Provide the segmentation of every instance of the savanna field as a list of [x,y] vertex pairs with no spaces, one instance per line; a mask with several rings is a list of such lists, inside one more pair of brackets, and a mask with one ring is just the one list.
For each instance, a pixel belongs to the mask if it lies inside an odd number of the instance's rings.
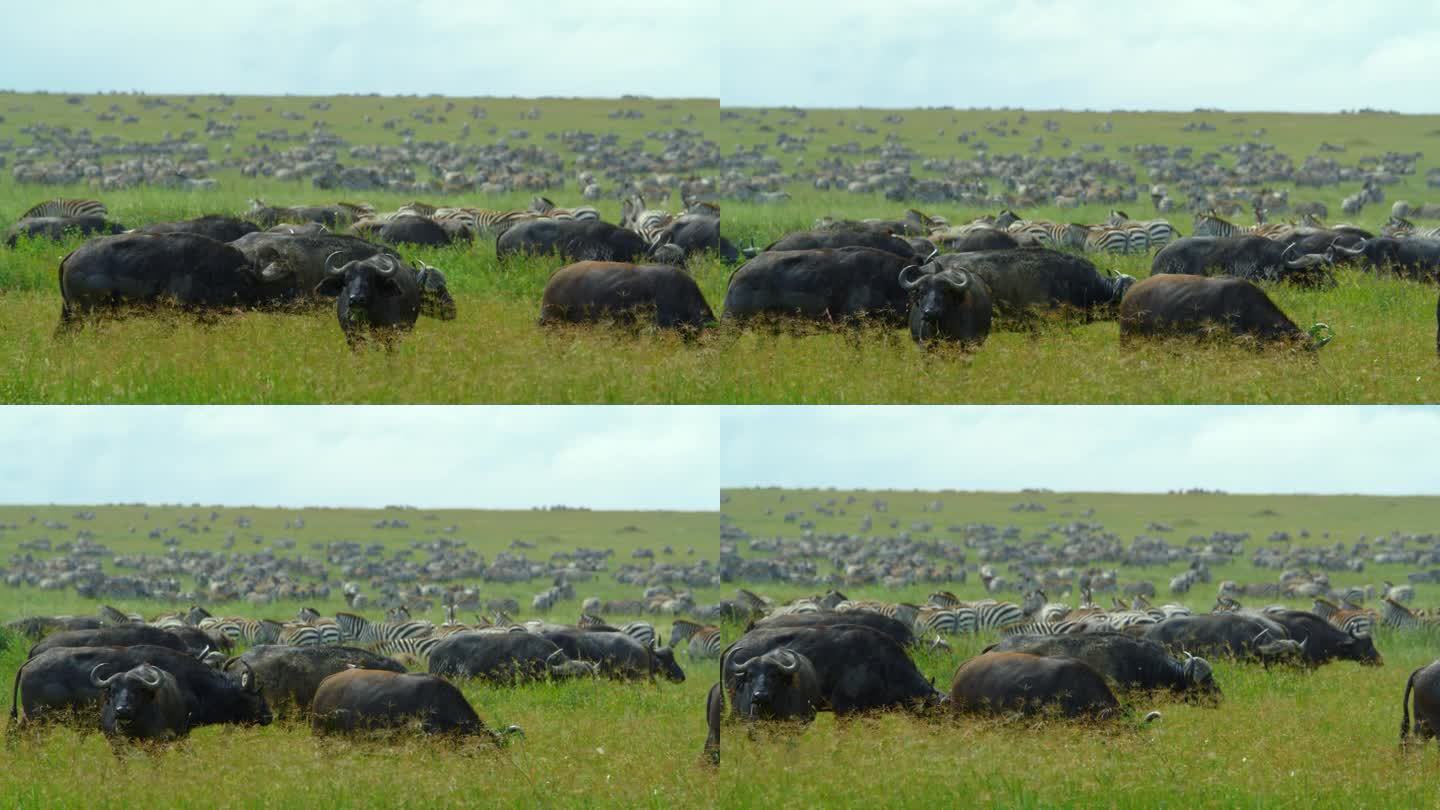
[[[688,675],[684,683],[583,680],[503,688],[460,681],[464,695],[493,729],[518,724],[526,735],[499,752],[487,743],[434,741],[409,733],[379,734],[375,739],[313,738],[307,721],[296,717],[262,727],[204,726],[173,746],[115,756],[99,731],[59,727],[7,736],[0,771],[0,805],[8,807],[102,807],[167,806],[244,807],[505,806],[518,807],[716,807],[721,803],[716,773],[697,764],[704,735],[704,696],[714,678],[714,662],[692,661],[681,651],[677,659]],[[583,547],[616,550],[610,569],[632,562],[631,551],[650,547],[658,560],[692,564],[714,549],[715,518],[707,513],[544,511],[539,512],[223,509],[212,524],[209,507],[94,507],[94,520],[75,520],[76,507],[6,507],[0,507],[0,524],[19,525],[0,534],[7,568],[20,542],[48,537],[57,545],[84,529],[115,554],[164,554],[163,540],[149,537],[152,528],[181,538],[180,550],[221,550],[224,536],[234,533],[234,552],[258,553],[282,537],[296,541],[293,550],[277,544],[275,554],[325,558],[308,544],[344,540],[381,545],[387,558],[416,541],[459,540],[491,561],[506,549],[538,561]],[[186,606],[141,599],[84,599],[71,590],[0,587],[0,617],[7,621],[30,615],[91,614],[103,603],[148,617]],[[329,616],[347,609],[336,570],[329,600],[280,600],[258,608],[242,600],[209,605],[215,614],[291,619],[303,605]],[[543,619],[574,624],[583,598],[638,599],[640,589],[602,575],[576,584],[577,600],[559,603]],[[486,600],[513,597],[522,604],[517,620],[543,617],[531,609],[530,596],[552,584],[540,579],[529,583],[468,583]],[[0,709],[10,724],[11,684],[31,642],[11,636],[0,656],[0,678],[7,684]],[[668,638],[670,617],[614,615],[614,622],[645,618]],[[714,603],[718,588],[695,588],[697,603]],[[380,519],[408,519],[411,528],[374,528]],[[438,605],[422,617],[440,625],[444,618]],[[176,527],[198,514],[195,534]],[[238,529],[232,521],[241,514],[251,519],[250,528]],[[366,608],[359,613],[378,621],[384,611]],[[509,547],[516,540],[535,545],[521,552]],[[46,529],[46,520],[65,524],[68,530]],[[299,530],[285,525],[298,516],[306,522]],[[462,611],[456,620],[470,623],[475,617]]]
[[[1016,807],[1424,807],[1440,765],[1440,750],[1432,743],[1402,753],[1398,744],[1402,694],[1410,671],[1440,658],[1440,633],[1381,628],[1374,639],[1385,661],[1379,668],[1342,660],[1308,670],[1211,659],[1223,699],[1215,708],[1157,694],[1120,696],[1127,716],[1101,725],[1050,719],[918,718],[900,711],[840,722],[824,712],[802,733],[747,736],[742,726],[726,724],[722,741],[723,794],[730,805],[805,807],[833,804],[923,807],[944,804]],[[1160,537],[1173,544],[1217,531],[1249,533],[1244,553],[1228,564],[1212,566],[1214,582],[1172,595],[1166,583],[1184,564],[1140,568],[1096,562],[1096,568],[1118,569],[1120,584],[1149,579],[1159,589],[1153,603],[1179,602],[1202,614],[1212,609],[1218,582],[1275,582],[1280,570],[1252,566],[1249,558],[1260,549],[1333,546],[1400,533],[1433,533],[1440,522],[1440,506],[1434,498],[1262,496],[1206,494],[1138,495],[1039,492],[1005,493],[736,489],[722,496],[722,522],[756,540],[801,538],[800,521],[813,520],[815,536],[859,531],[863,514],[873,517],[871,535],[890,536],[930,521],[934,531],[912,531],[916,537],[961,542],[947,527],[980,524],[1018,528],[1022,542],[1033,542],[1052,525],[1082,520],[1101,524],[1127,545],[1136,536]],[[948,589],[967,601],[987,595],[972,569],[966,583],[836,587],[850,599],[921,603],[935,590]],[[998,635],[950,636],[951,651],[917,651],[915,662],[942,689],[947,689],[958,665],[998,639]],[[1426,566],[1368,563],[1361,572],[1326,570],[1335,589],[1406,582],[1405,574]],[[778,603],[825,591],[825,587],[773,582],[736,583]],[[1413,608],[1440,606],[1440,585],[1417,584]],[[1309,610],[1308,599],[1240,597],[1246,608],[1276,603]],[[733,541],[742,558],[771,558],[741,539]],[[1076,604],[1078,596],[1050,594],[1048,599]],[[1045,511],[1012,511],[1019,504],[1039,504]],[[1094,600],[1109,609],[1112,594],[1096,593]],[[832,517],[814,510],[835,498]],[[935,500],[944,504],[940,514],[921,510]],[[1153,709],[1163,716],[1148,725],[1141,718]],[[889,502],[885,514],[871,507],[876,498]],[[1019,602],[1018,592],[990,596]],[[1275,532],[1287,532],[1288,541],[1269,540]],[[821,575],[833,569],[817,559]],[[993,564],[1008,577],[1009,564]],[[786,523],[786,512],[803,513]]]
[[[230,314],[213,323],[138,318],[98,325],[72,338],[54,339],[61,304],[55,276],[59,260],[81,241],[31,243],[0,253],[0,356],[9,371],[0,385],[0,402],[175,403],[846,403],[1416,403],[1436,400],[1435,286],[1341,269],[1336,288],[1320,291],[1268,286],[1269,295],[1300,325],[1323,322],[1335,329],[1335,341],[1318,353],[1253,350],[1244,346],[1187,342],[1120,349],[1116,323],[1046,323],[1033,330],[995,332],[979,352],[919,351],[904,330],[876,326],[847,331],[742,329],[726,324],[693,338],[619,325],[540,330],[535,324],[544,283],[561,262],[539,258],[500,266],[491,239],[455,247],[401,250],[444,270],[459,307],[455,322],[422,319],[395,351],[351,353],[340,338],[333,312]],[[800,149],[769,149],[784,169],[830,157],[826,147],[855,141],[864,156],[893,136],[920,155],[911,165],[916,178],[928,177],[922,158],[971,156],[955,134],[1004,119],[1016,135],[984,135],[993,154],[1026,153],[1035,134],[1046,136],[1040,155],[1068,154],[1060,137],[1103,147],[1095,156],[1132,163],[1135,144],[1189,145],[1198,153],[1251,140],[1272,144],[1299,162],[1327,142],[1347,149],[1331,156],[1346,164],[1388,152],[1433,152],[1440,124],[1438,116],[1223,113],[1031,113],[1022,125],[1019,111],[927,110],[811,110],[805,119],[782,124],[783,111],[722,110],[711,101],[456,99],[458,110],[482,103],[490,115],[468,136],[470,144],[495,142],[517,127],[529,130],[531,142],[564,155],[573,176],[576,157],[546,137],[576,130],[614,134],[624,143],[673,126],[699,131],[726,155],[794,133],[810,138]],[[220,212],[242,215],[252,197],[277,205],[362,200],[385,212],[417,198],[438,205],[525,208],[534,194],[354,192],[218,169],[215,190],[185,191],[147,187],[102,192],[85,186],[18,185],[7,171],[0,179],[0,222],[8,223],[43,198],[96,196],[126,226]],[[429,116],[443,98],[336,97],[323,115],[311,110],[311,97],[241,97],[232,110],[246,116],[232,135],[199,138],[217,161],[226,142],[237,156],[274,126],[304,129],[322,117],[331,132],[356,144],[394,144],[404,136],[379,124],[393,115],[414,139],[456,139],[462,116]],[[724,235],[737,246],[762,246],[823,216],[897,218],[911,205],[959,224],[995,210],[885,199],[883,195],[816,190],[795,182],[786,201],[766,205],[720,197]],[[138,123],[100,122],[61,95],[0,94],[0,138],[23,148],[34,139],[19,130],[37,122],[149,140],[199,124],[136,105],[134,96],[89,97],[96,110],[113,102],[138,112]],[[1387,200],[1347,218],[1339,202],[1359,188],[1268,186],[1330,207],[1330,223],[1346,220],[1378,232],[1393,200],[1430,201],[1424,173],[1435,161],[1429,156],[1385,191]],[[713,256],[692,262],[689,269],[718,316],[732,268]],[[1109,205],[1020,209],[1025,217],[1094,223],[1105,218]],[[1101,270],[1148,276],[1149,256],[1091,256]],[[562,206],[582,204],[575,181],[543,192]],[[619,220],[620,199],[608,195],[592,203],[607,222]],[[1137,219],[1155,216],[1145,195],[1121,207]],[[1185,234],[1192,226],[1183,209],[1166,215]],[[696,166],[697,177],[747,170]],[[612,117],[618,107],[642,110],[645,118]],[[1190,122],[1208,122],[1215,131],[1181,132]],[[521,118],[532,107],[544,112],[537,121]],[[1057,132],[1041,130],[1043,118],[1059,123]],[[297,123],[281,118],[282,112],[308,116]]]

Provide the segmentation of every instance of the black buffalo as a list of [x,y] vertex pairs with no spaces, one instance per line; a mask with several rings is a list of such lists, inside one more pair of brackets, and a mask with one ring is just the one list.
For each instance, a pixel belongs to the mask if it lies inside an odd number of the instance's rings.
[[1379,237],[1360,241],[1349,246],[1335,245],[1336,256],[1362,262],[1376,270],[1387,270],[1407,279],[1435,282],[1440,271],[1440,240],[1415,238],[1398,239],[1389,237]]
[[1007,232],[996,228],[974,228],[962,231],[940,231],[931,233],[929,239],[936,247],[951,252],[973,252],[1018,249],[1020,244],[1014,236]]
[[910,647],[917,643],[913,627],[905,622],[871,611],[817,611],[801,613],[786,613],[757,620],[747,629],[789,627],[814,627],[844,625],[860,625],[885,634],[904,647]]
[[274,302],[323,301],[314,289],[326,279],[328,261],[332,267],[380,255],[400,256],[392,248],[374,244],[356,236],[324,233],[295,235],[265,231],[246,235],[233,241],[232,246],[241,251],[264,280],[262,296]]
[[1125,633],[1077,633],[1044,636],[1019,635],[1007,637],[998,643],[985,648],[984,652],[1015,652],[1052,657],[1065,657],[1081,660],[1123,689],[1148,690],[1169,690],[1176,693],[1219,697],[1220,691],[1213,678],[1212,667],[1203,658],[1189,657],[1183,662],[1172,657],[1163,646],[1156,642],[1135,638]]
[[657,244],[673,244],[684,251],[684,260],[688,262],[691,257],[707,252],[714,252],[725,262],[736,262],[739,258],[739,252],[734,245],[720,234],[720,217],[703,214],[683,214],[666,226],[657,240]]
[[1263,616],[1232,613],[1171,617],[1148,627],[1143,634],[1144,638],[1162,644],[1174,651],[1206,656],[1264,660],[1272,655],[1271,649],[1282,653],[1292,648],[1290,644],[1281,645],[1280,642],[1293,642],[1284,626],[1273,619]]
[[912,339],[922,343],[936,339],[956,341],[966,346],[977,347],[984,342],[990,332],[993,310],[991,295],[986,282],[965,267],[936,260],[924,265],[911,265],[903,269],[897,279],[901,287],[908,292],[909,323]]
[[1301,254],[1291,246],[1262,236],[1237,237],[1185,237],[1166,245],[1153,257],[1151,275],[1174,274],[1201,276],[1229,276],[1255,281],[1286,281],[1312,286],[1334,282],[1325,269],[1333,259],[1332,254]]
[[1440,659],[1412,672],[1408,678],[1402,701],[1402,721],[1400,729],[1400,741],[1402,746],[1407,745],[1411,730],[1410,710],[1411,694],[1413,689],[1414,732],[1422,743],[1440,735]]
[[426,265],[417,271],[390,254],[378,254],[367,259],[352,260],[343,264],[329,262],[326,277],[315,289],[318,294],[336,297],[337,319],[350,345],[355,348],[372,336],[389,345],[401,334],[410,331],[421,313],[448,320],[455,318],[454,301],[449,294],[443,273]]
[[797,720],[803,722],[811,721],[822,703],[821,682],[814,666],[807,657],[783,646],[744,660],[734,657],[727,660],[726,679],[734,686],[730,697],[735,715],[747,721]]
[[686,675],[676,660],[672,649],[647,647],[623,632],[565,630],[541,633],[543,637],[552,642],[570,658],[575,660],[593,662],[597,665],[599,674],[619,679],[654,679],[658,674],[673,682],[684,682]]
[[259,228],[252,222],[224,215],[207,215],[195,219],[148,224],[137,230],[147,233],[189,233],[207,237],[222,242],[232,242],[248,234],[258,232]]
[[17,719],[17,711],[23,709],[26,721],[37,721],[56,714],[98,707],[103,692],[90,679],[95,667],[104,663],[110,672],[128,671],[142,664],[151,664],[173,675],[185,698],[191,726],[225,723],[266,725],[271,722],[272,715],[253,674],[247,670],[234,677],[218,671],[186,653],[150,644],[128,647],[62,647],[48,650],[27,661],[16,673],[13,690],[11,717],[13,724]]
[[717,683],[711,687],[707,697],[706,709],[707,725],[707,736],[703,751],[704,761],[711,765],[718,765],[720,756],[720,727],[724,709],[724,691],[721,683]]
[[67,327],[86,314],[117,311],[123,308],[171,304],[188,309],[199,310],[230,307],[251,307],[260,302],[262,279],[243,253],[230,245],[194,234],[126,234],[93,239],[65,257],[59,267],[59,283],[63,300],[61,326]]
[[[347,669],[325,678],[317,690],[312,705],[312,729],[315,733],[346,732],[402,727],[418,719],[423,733],[481,737],[500,745],[504,744],[503,738],[484,723],[456,686],[434,675],[362,669]],[[506,732],[518,732],[519,728],[511,727]]]
[[543,324],[593,322],[609,318],[630,322],[642,317],[663,328],[701,329],[714,321],[714,315],[694,279],[679,269],[666,265],[638,265],[616,262],[585,261],[563,267],[551,276],[543,293],[539,322]]
[[722,319],[741,321],[763,316],[789,316],[825,322],[841,322],[861,318],[876,318],[888,325],[899,326],[905,322],[909,305],[909,292],[900,285],[900,271],[912,262],[894,253],[862,247],[851,248],[763,252],[737,269],[730,278],[722,314]]
[[1311,665],[1323,664],[1332,660],[1350,660],[1369,665],[1383,665],[1383,658],[1369,635],[1354,635],[1336,627],[1323,618],[1311,612],[1295,610],[1267,611],[1265,616],[1283,625],[1289,637],[1302,645],[1302,660]]
[[1132,338],[1181,335],[1204,336],[1219,332],[1237,336],[1247,336],[1263,343],[1292,343],[1318,349],[1328,343],[1328,326],[1318,323],[1305,333],[1279,309],[1262,289],[1247,280],[1236,278],[1206,278],[1197,276],[1159,275],[1137,283],[1121,301],[1119,317],[1122,343]]
[[649,247],[643,238],[633,231],[597,220],[560,220],[543,218],[520,222],[509,228],[497,237],[496,248],[497,258],[503,261],[518,255],[540,255],[555,254],[569,262],[592,261],[634,262],[650,254]]
[[850,228],[852,229],[821,230],[790,233],[767,246],[764,251],[794,251],[861,247],[884,251],[912,261],[921,257],[917,255],[913,246],[902,238],[892,235],[889,231],[872,228]]
[[90,630],[75,630],[52,633],[31,647],[27,657],[33,658],[50,649],[61,647],[88,647],[153,645],[196,655],[211,643],[208,637],[201,639],[201,649],[194,649],[179,635],[170,631],[146,625],[131,624],[127,625],[106,626]]
[[1100,673],[1081,660],[1062,657],[1048,657],[1017,652],[991,652],[969,659],[956,672],[949,696],[956,712],[998,714],[1018,711],[1026,714],[1056,711],[1063,717],[1090,717],[1103,720],[1119,711],[1119,702]]
[[14,248],[21,238],[33,240],[44,239],[52,241],[60,241],[72,235],[112,235],[121,233],[125,230],[123,226],[109,221],[101,217],[33,217],[20,220],[5,231],[4,244],[8,247]]
[[936,257],[942,267],[962,267],[985,282],[997,316],[1024,320],[1039,310],[1058,309],[1081,313],[1087,318],[1112,316],[1120,301],[1135,282],[1135,278],[1122,274],[1104,276],[1089,259],[1071,254],[1042,248],[1026,248],[1010,250],[982,251]]
[[285,207],[254,205],[248,216],[262,227],[269,228],[285,223],[316,223],[332,228],[350,223],[355,217],[354,210],[340,205]]
[[592,662],[571,660],[557,644],[539,635],[526,632],[493,633],[487,632],[465,632],[451,635],[434,646],[429,655],[428,667],[431,674],[449,677],[476,678],[507,685],[548,678],[561,679],[596,674],[596,665]]
[[38,641],[52,633],[71,630],[87,630],[98,629],[102,626],[98,618],[92,617],[62,616],[38,616],[7,622],[5,628],[33,641]]
[[399,672],[407,671],[402,665],[386,657],[352,647],[324,645],[313,646],[259,645],[250,648],[243,654],[224,662],[221,670],[239,675],[249,670],[257,680],[266,701],[276,714],[285,714],[292,707],[302,712],[307,711],[321,682],[330,675],[351,667]]
[[448,246],[454,241],[455,235],[429,217],[410,215],[400,215],[384,221],[362,221],[354,226],[356,231],[373,237],[390,244],[410,244],[426,246]]
[[189,733],[190,717],[183,692],[172,674],[147,663],[125,671],[106,675],[107,664],[99,663],[91,671],[92,685],[104,692],[99,725],[106,736],[145,740],[165,739],[185,736]]

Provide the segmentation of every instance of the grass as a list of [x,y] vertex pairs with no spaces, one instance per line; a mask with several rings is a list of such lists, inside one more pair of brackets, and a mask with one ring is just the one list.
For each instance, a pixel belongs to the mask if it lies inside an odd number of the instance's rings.
[[[535,326],[543,283],[561,262],[541,259],[500,268],[491,243],[405,253],[444,269],[460,305],[456,322],[423,321],[395,353],[349,354],[330,313],[234,315],[213,326],[131,320],[58,342],[51,337],[60,307],[55,275],[59,259],[80,242],[31,244],[0,255],[0,358],[9,372],[0,384],[0,403],[738,403],[827,404],[997,402],[1070,403],[1411,403],[1437,400],[1433,287],[1346,271],[1338,288],[1323,292],[1270,288],[1281,307],[1304,326],[1319,319],[1336,328],[1336,340],[1317,356],[1185,343],[1120,349],[1116,324],[1054,325],[1029,333],[997,332],[978,353],[917,351],[905,330],[874,327],[854,335],[811,330],[803,335],[723,327],[696,340],[611,325],[542,331]],[[208,141],[216,160],[227,142],[236,156],[275,126],[306,132],[318,116],[352,143],[394,143],[407,125],[418,139],[455,139],[472,103],[486,107],[488,118],[473,124],[472,143],[492,143],[513,128],[530,129],[530,142],[562,154],[572,175],[574,157],[557,138],[567,129],[615,133],[623,146],[652,131],[678,126],[701,131],[729,155],[737,145],[774,144],[777,129],[813,138],[802,153],[778,153],[784,169],[828,155],[825,147],[854,140],[868,149],[893,131],[924,157],[970,157],[972,147],[954,141],[962,130],[979,130],[994,152],[1025,152],[1047,117],[1062,123],[1059,135],[1046,134],[1045,154],[1061,154],[1060,136],[1104,145],[1103,157],[1134,162],[1123,147],[1152,142],[1212,151],[1255,129],[1298,162],[1325,141],[1348,146],[1343,164],[1388,151],[1426,151],[1440,129],[1437,116],[1031,112],[1023,125],[1018,111],[904,111],[900,126],[880,122],[889,111],[817,110],[788,126],[789,113],[740,110],[741,119],[720,121],[715,101],[338,97],[326,114],[311,110],[309,97],[241,97],[215,117],[245,116],[234,136]],[[101,193],[116,219],[129,225],[247,208],[248,197],[293,204],[360,196],[385,211],[416,197],[442,204],[524,208],[532,194],[465,195],[325,192],[304,183],[247,177],[222,168],[219,190],[203,193],[144,188]],[[37,121],[148,140],[202,126],[177,107],[143,109],[138,97],[89,97],[83,106],[66,104],[64,95],[0,94],[0,137],[32,142],[20,129]],[[821,215],[844,217],[898,216],[908,203],[789,184],[794,199],[776,207],[723,202],[725,235],[738,244],[765,244],[786,231],[808,228]],[[8,222],[41,198],[96,194],[88,187],[20,187],[0,173],[0,222]],[[1419,172],[1386,189],[1388,203],[1364,210],[1357,222],[1377,229],[1395,198],[1427,201],[1422,159]],[[691,269],[718,315],[731,269],[714,259]],[[1025,209],[1027,216],[1097,221],[1107,214],[1104,205],[1071,210]],[[1355,188],[1296,189],[1291,201],[1321,199],[1340,220],[1339,200]],[[1099,257],[1102,268],[1147,276],[1146,257]],[[115,102],[142,118],[138,124],[96,123],[93,115]],[[929,212],[962,222],[985,212],[951,205],[920,205]],[[203,116],[215,99],[172,97],[167,100]],[[981,128],[1003,118],[1022,135],[998,139]],[[1216,133],[1181,133],[1183,123],[1204,120],[1217,126]],[[610,119],[608,112],[629,106],[646,111],[644,119]],[[550,195],[563,205],[577,202],[574,183]],[[596,203],[607,220],[619,219],[618,199]],[[1145,201],[1120,206],[1136,216],[1150,215]],[[855,122],[877,127],[874,136],[851,131]],[[519,118],[532,105],[543,111],[539,121]],[[278,118],[285,110],[307,116],[297,123]],[[404,120],[395,131],[380,128],[392,116]],[[1092,132],[1107,117],[1114,132]],[[1182,230],[1190,229],[1187,215],[1173,215]],[[696,175],[715,175],[717,167],[696,167]],[[914,162],[916,176],[932,174]]]
[[[1162,696],[1126,696],[1127,718],[1103,727],[1057,721],[920,718],[895,713],[839,722],[823,713],[809,730],[792,738],[761,736],[749,741],[742,729],[727,726],[723,750],[723,791],[730,805],[931,807],[946,802],[1005,807],[1392,807],[1426,794],[1440,759],[1434,744],[1402,755],[1397,745],[1400,701],[1409,672],[1436,659],[1436,636],[1382,630],[1375,641],[1386,659],[1382,668],[1335,662],[1311,672],[1215,661],[1215,678],[1225,694],[1218,709],[1182,703]],[[876,519],[873,533],[887,533],[882,518],[933,521],[942,540],[945,526],[972,522],[1019,527],[1027,539],[1048,524],[1079,519],[1080,512],[1093,507],[1093,517],[1125,542],[1152,521],[1168,522],[1175,530],[1164,537],[1173,543],[1214,530],[1251,531],[1247,552],[1264,545],[1270,531],[1309,529],[1295,544],[1354,543],[1362,533],[1433,532],[1440,503],[1436,498],[727,490],[721,509],[738,526],[756,537],[797,536],[799,529],[782,521],[786,512],[803,510],[819,532],[855,531],[862,513]],[[917,653],[917,664],[941,688],[947,687],[960,663],[994,639],[984,636],[952,639],[953,652]],[[968,585],[841,589],[852,598],[916,601],[945,586],[964,598],[980,598],[973,574]],[[1173,599],[1207,611],[1215,586],[1197,585],[1192,594],[1168,596],[1164,584],[1172,571],[1121,568],[1121,582],[1155,579],[1162,592],[1156,603]],[[1368,566],[1362,574],[1328,572],[1336,587],[1402,579],[1407,566]],[[1274,581],[1278,571],[1252,568],[1244,556],[1234,565],[1212,568],[1217,580]],[[824,589],[772,584],[751,584],[757,592],[782,600]],[[1440,585],[1418,586],[1417,605],[1440,605]],[[834,519],[815,512],[811,505],[837,499]],[[1010,513],[1010,505],[1037,502],[1048,511]],[[944,503],[939,514],[921,512],[921,505],[938,499]],[[1164,716],[1153,725],[1137,719],[1157,708]],[[889,500],[885,514],[873,511],[871,500]]]
[[[116,759],[100,734],[61,728],[11,742],[0,758],[0,807],[123,807],[182,804],[199,807],[332,807],[500,805],[518,807],[718,807],[718,779],[697,763],[705,732],[703,707],[713,664],[692,661],[682,652],[678,659],[689,675],[685,683],[629,684],[600,681],[498,688],[462,683],[466,696],[491,726],[521,725],[527,736],[500,753],[484,745],[454,745],[401,736],[381,742],[313,738],[306,724],[277,724],[264,728],[204,727],[170,750]],[[85,527],[115,553],[163,553],[162,540],[147,537],[152,526],[182,537],[181,549],[218,548],[224,535],[236,531],[236,551],[255,552],[265,547],[245,541],[250,535],[297,540],[293,554],[320,556],[307,543],[340,539],[383,544],[389,554],[417,539],[464,539],[491,560],[515,538],[535,542],[532,559],[581,547],[615,549],[611,570],[630,562],[630,551],[643,547],[675,546],[677,561],[695,561],[714,547],[714,514],[556,511],[510,512],[219,508],[220,518],[210,523],[208,506],[0,507],[0,524],[18,523],[21,528],[0,533],[0,546],[7,562],[18,542],[47,536],[57,543]],[[67,592],[5,587],[0,590],[0,617],[93,611],[98,603]],[[524,618],[533,617],[528,597],[551,583],[538,581],[527,584],[479,584],[482,599],[516,596]],[[29,645],[18,640],[0,651],[0,680],[5,684],[0,713],[9,716],[11,683]],[[578,597],[638,598],[640,589],[601,577],[576,585]],[[260,610],[241,603],[210,607],[249,616],[291,617],[300,604],[284,602]],[[154,602],[115,600],[114,606],[153,615],[171,606]],[[558,606],[549,619],[568,623],[578,617],[579,601]],[[176,522],[196,516],[213,530],[193,534],[175,529]],[[383,517],[409,519],[411,529],[373,529],[371,523]],[[327,615],[345,607],[338,597],[314,605]],[[698,602],[715,602],[717,589],[695,589]],[[72,514],[88,507],[98,512],[94,521],[75,520]],[[235,529],[232,519],[242,514],[253,520],[251,529]],[[285,529],[285,520],[304,516],[305,529]],[[47,519],[69,524],[65,531],[43,529]],[[646,617],[668,636],[669,624],[663,617]],[[428,531],[456,524],[455,534]]]

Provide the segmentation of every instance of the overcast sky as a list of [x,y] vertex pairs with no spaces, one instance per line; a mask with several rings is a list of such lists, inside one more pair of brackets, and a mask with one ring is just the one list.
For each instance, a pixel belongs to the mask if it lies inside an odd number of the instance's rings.
[[870,106],[1022,106],[1027,108],[1325,110],[1373,107],[1411,112],[1440,112],[1433,86],[1440,43],[1440,3],[1424,0],[1355,3],[1338,0],[1170,0],[1162,3],[1134,0],[729,0],[714,2],[548,0],[536,6],[502,0],[383,2],[376,0],[266,0],[202,5],[176,0],[133,0],[117,7],[88,0],[9,3],[0,32],[0,85],[20,89],[323,94],[340,93],[614,96],[626,93],[719,98],[731,105]]
[[891,489],[1016,491],[1026,487],[1071,491],[1159,492],[1196,487],[1239,493],[1440,494],[1440,409],[1387,407],[955,407],[730,408],[722,410],[721,482],[726,487],[774,486]]
[[13,407],[0,407],[0,500],[11,503],[190,503],[235,505],[382,507],[391,503],[424,507],[513,508],[560,504],[606,509],[715,510],[718,503],[718,419],[705,408],[657,407],[153,407]]

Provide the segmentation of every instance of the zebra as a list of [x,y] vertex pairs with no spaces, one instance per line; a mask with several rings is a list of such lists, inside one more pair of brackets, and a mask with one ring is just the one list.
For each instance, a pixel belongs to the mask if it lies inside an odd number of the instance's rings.
[[1390,598],[1399,603],[1406,603],[1414,600],[1415,596],[1415,592],[1413,586],[1407,585],[1396,586],[1388,581],[1381,581],[1385,588],[1383,596]]
[[320,629],[311,625],[291,622],[284,625],[278,639],[278,643],[289,646],[318,646],[323,644]]
[[1193,236],[1230,237],[1244,236],[1250,233],[1249,229],[1236,225],[1219,217],[1217,213],[1213,210],[1196,216]]
[[622,202],[622,214],[619,225],[640,235],[649,246],[655,246],[663,236],[665,230],[674,219],[673,215],[666,211],[658,209],[646,209],[643,197],[633,194]]
[[719,627],[712,625],[704,625],[684,619],[675,619],[672,625],[672,631],[668,646],[674,648],[682,642],[688,642],[687,649],[691,658],[718,658],[721,650]]
[[1437,626],[1437,621],[1421,617],[1389,597],[1383,597],[1382,601],[1384,605],[1380,621],[1381,626],[1402,630],[1421,629],[1430,629]]
[[930,594],[927,598],[927,604],[932,606],[944,608],[952,608],[961,604],[961,600],[954,594],[948,591],[938,591]]
[[458,222],[467,226],[479,236],[491,237],[500,235],[519,222],[540,218],[541,214],[531,211],[509,210],[505,211],[474,208],[441,208],[436,211],[433,217],[437,222]]
[[657,632],[651,623],[643,621],[634,621],[619,626],[619,631],[629,636],[646,648],[651,648],[657,646]]
[[44,217],[65,217],[69,218],[84,217],[98,217],[103,218],[108,216],[108,210],[104,204],[96,200],[90,199],[61,199],[57,198],[40,203],[29,209],[21,215],[20,219]]
[[233,640],[243,642],[248,645],[267,644],[277,643],[284,626],[276,621],[265,619],[258,620],[241,617],[225,617],[223,618],[207,618],[200,622],[199,629],[223,634]]
[[1412,222],[1402,218],[1392,217],[1382,230],[1382,234],[1396,238],[1409,238],[1432,239],[1440,238],[1440,227],[1426,228],[1419,228]]
[[933,634],[946,635],[973,634],[977,632],[976,611],[967,605],[948,608],[925,606],[920,609],[913,624],[917,635]]
[[968,605],[975,613],[975,622],[976,632],[997,631],[1009,625],[1020,623],[1025,620],[1025,615],[1020,606],[1010,602],[999,602],[991,600],[983,600]]
[[412,669],[418,669],[424,667],[433,649],[446,637],[442,636],[428,636],[426,637],[409,637],[388,639],[374,642],[371,648],[374,653],[392,658]]
[[1312,608],[1312,612],[1324,619],[1334,626],[1354,636],[1372,636],[1376,618],[1371,611],[1343,609],[1326,599],[1315,598]]
[[343,641],[355,643],[359,645],[371,645],[396,639],[426,637],[432,635],[434,628],[432,623],[426,620],[416,620],[400,622],[387,622],[373,623],[362,617],[351,613],[339,612],[335,618]]
[[1056,250],[1073,249],[1086,250],[1088,239],[1088,228],[1083,225],[1068,223],[1056,223],[1044,221],[1022,221],[1011,224],[1007,229],[1010,234],[1027,236],[1042,246]]
[[1044,620],[1031,620],[1007,626],[1000,630],[1001,636],[1024,635],[1056,635],[1073,633],[1081,631],[1081,623],[1071,620],[1050,621]]
[[536,196],[531,202],[530,211],[551,219],[574,220],[600,220],[599,211],[593,207],[583,206],[571,209],[558,207],[550,200],[542,196]]

